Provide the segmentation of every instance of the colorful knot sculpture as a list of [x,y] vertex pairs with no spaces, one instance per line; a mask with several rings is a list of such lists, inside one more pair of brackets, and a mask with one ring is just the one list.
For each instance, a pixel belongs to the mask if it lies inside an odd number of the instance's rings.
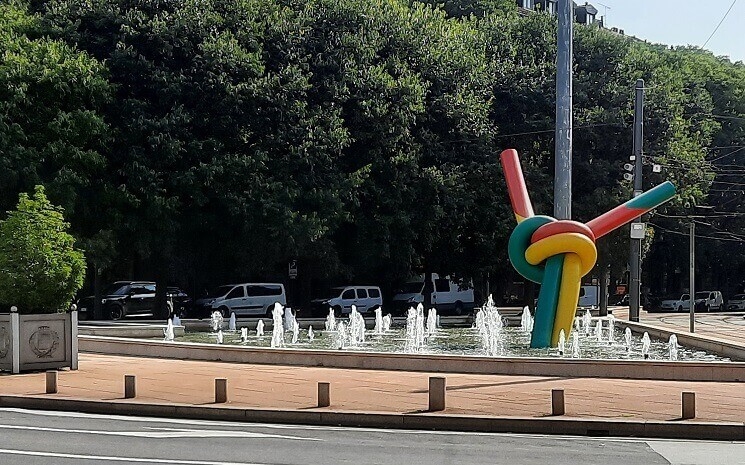
[[516,149],[504,150],[500,156],[506,179],[511,202],[518,224],[511,234],[508,245],[509,258],[517,272],[527,279],[541,285],[531,338],[531,348],[556,347],[561,330],[569,336],[575,316],[581,285],[581,279],[593,269],[597,259],[596,240],[667,201],[675,195],[675,188],[669,181],[661,184],[585,224],[570,220],[557,220],[551,217],[534,215]]

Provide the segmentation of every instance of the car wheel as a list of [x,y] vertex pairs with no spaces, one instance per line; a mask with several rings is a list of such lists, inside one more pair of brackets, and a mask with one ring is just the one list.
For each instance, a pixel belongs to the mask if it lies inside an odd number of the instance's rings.
[[271,305],[266,307],[265,316],[268,318],[273,318],[273,313],[274,305]]
[[683,312],[683,309],[682,305],[678,307],[677,312]]
[[224,306],[222,306],[218,308],[218,312],[220,313],[223,318],[229,318],[230,312],[229,308]]
[[333,307],[334,315],[336,318],[340,318],[342,315],[342,307],[338,305],[337,305]]
[[125,315],[124,307],[120,304],[116,304],[109,307],[109,318],[112,320],[118,320],[122,319]]

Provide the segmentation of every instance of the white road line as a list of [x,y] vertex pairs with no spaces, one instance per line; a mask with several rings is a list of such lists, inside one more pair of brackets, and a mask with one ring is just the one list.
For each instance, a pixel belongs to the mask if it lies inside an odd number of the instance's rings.
[[162,428],[166,431],[114,431],[70,429],[43,427],[12,425],[0,425],[0,429],[17,430],[24,430],[48,432],[80,434],[88,434],[158,439],[171,438],[202,438],[225,437],[243,438],[266,439],[281,439],[307,441],[322,441],[321,439],[269,434],[243,431],[205,430],[181,429],[170,429]]
[[29,456],[42,457],[49,457],[80,460],[102,460],[110,462],[119,462],[152,463],[180,465],[271,465],[264,463],[232,462],[181,460],[150,458],[123,457],[72,454],[36,451],[32,451],[5,449],[0,449],[0,454]]

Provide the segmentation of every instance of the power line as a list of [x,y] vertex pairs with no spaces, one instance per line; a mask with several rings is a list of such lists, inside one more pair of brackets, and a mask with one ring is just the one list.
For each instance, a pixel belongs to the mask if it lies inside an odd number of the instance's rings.
[[738,0],[733,0],[732,4],[730,6],[720,21],[717,25],[714,30],[704,43],[701,48],[704,49],[708,43],[718,30],[721,25],[729,14],[732,9],[736,3],[737,1]]
[[[718,237],[696,234],[695,237],[697,239],[708,239],[725,241],[742,243],[745,242],[745,238],[738,239],[734,238],[726,238]],[[689,237],[689,234],[677,231],[663,227],[654,223],[649,222],[649,224],[666,232],[673,234],[681,235],[682,236]]]

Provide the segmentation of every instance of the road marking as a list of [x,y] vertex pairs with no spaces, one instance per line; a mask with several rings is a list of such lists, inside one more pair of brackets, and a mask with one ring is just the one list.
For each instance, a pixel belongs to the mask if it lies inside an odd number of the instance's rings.
[[110,462],[161,463],[159,464],[188,465],[271,465],[264,463],[233,462],[211,461],[178,460],[172,459],[142,458],[130,457],[103,456],[59,453],[36,451],[32,451],[5,449],[0,449],[0,454],[29,456],[42,457],[50,457],[67,459],[94,460],[102,460]]
[[203,438],[226,437],[244,438],[267,439],[281,439],[307,441],[323,441],[320,439],[260,433],[244,431],[206,430],[182,429],[175,429],[159,428],[164,431],[151,430],[147,431],[112,431],[68,429],[43,427],[12,425],[0,425],[0,429],[41,431],[46,432],[81,434],[88,434],[158,439],[173,438]]

